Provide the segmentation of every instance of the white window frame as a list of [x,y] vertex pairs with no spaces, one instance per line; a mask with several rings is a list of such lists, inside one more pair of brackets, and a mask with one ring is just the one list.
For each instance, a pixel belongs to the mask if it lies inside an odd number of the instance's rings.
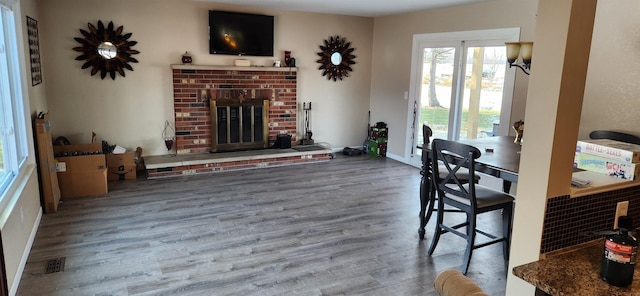
[[3,141],[3,155],[5,162],[5,173],[0,176],[0,214],[8,212],[19,193],[20,184],[33,172],[35,163],[32,137],[29,137],[31,126],[28,100],[26,63],[23,40],[23,24],[19,0],[0,0],[0,12],[2,16],[0,27],[1,32],[0,39],[0,135]]

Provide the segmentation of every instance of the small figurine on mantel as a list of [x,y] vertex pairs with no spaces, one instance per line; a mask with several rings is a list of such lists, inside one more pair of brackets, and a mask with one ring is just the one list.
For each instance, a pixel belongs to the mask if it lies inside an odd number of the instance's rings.
[[523,139],[524,127],[524,121],[520,120],[516,122],[515,122],[513,126],[513,130],[514,129],[516,133],[516,137],[515,138],[514,143],[518,144],[522,144]]
[[188,51],[186,51],[182,56],[181,60],[183,64],[191,64],[192,62],[192,57]]

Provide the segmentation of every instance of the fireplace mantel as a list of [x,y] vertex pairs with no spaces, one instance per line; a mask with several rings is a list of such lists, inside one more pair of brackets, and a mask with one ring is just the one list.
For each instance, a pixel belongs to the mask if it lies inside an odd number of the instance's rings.
[[202,65],[186,64],[174,64],[170,66],[172,69],[185,70],[215,70],[238,71],[265,71],[280,72],[284,71],[289,72],[297,72],[297,67],[265,67],[253,66],[249,67],[231,66]]

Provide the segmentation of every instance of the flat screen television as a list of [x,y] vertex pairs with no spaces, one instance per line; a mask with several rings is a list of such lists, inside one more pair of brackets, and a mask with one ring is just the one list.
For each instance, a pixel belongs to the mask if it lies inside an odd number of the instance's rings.
[[209,12],[209,32],[210,54],[244,55],[251,56],[273,56],[274,48],[274,16],[211,10]]

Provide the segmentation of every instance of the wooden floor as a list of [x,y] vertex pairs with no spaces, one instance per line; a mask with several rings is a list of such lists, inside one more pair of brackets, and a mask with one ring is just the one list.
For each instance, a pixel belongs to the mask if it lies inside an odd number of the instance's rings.
[[[58,214],[44,214],[16,295],[390,295],[434,295],[433,282],[438,272],[461,265],[465,241],[450,234],[443,236],[433,257],[426,254],[434,222],[427,224],[427,236],[424,241],[417,240],[420,174],[417,169],[389,159],[339,155],[330,162],[162,179],[109,182],[109,194],[105,196],[67,200],[60,205]],[[506,273],[499,244],[474,251],[468,275],[490,295],[505,295]],[[44,274],[45,261],[63,256],[66,260],[63,272]],[[499,215],[481,218],[479,223],[500,226]]]

